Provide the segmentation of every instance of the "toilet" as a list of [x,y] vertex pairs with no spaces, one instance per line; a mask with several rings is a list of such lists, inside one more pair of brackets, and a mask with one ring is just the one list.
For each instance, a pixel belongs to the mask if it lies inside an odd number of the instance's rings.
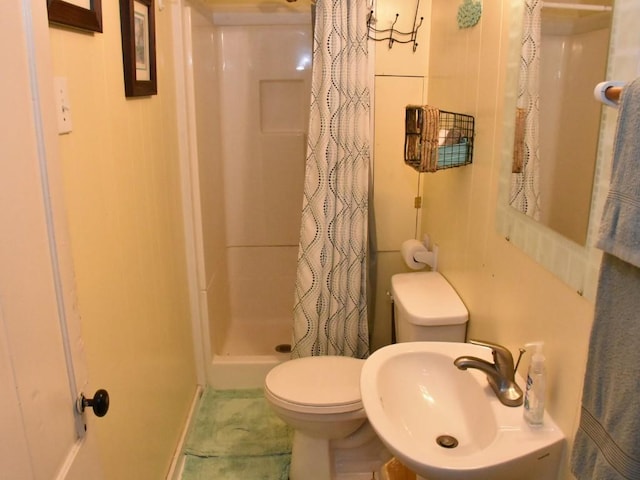
[[468,312],[462,301],[453,288],[439,272],[416,272],[393,275],[391,281],[391,292],[394,303],[394,314],[396,339],[397,343],[413,341],[431,341],[464,342],[466,338],[466,330],[468,319]]
[[[319,356],[289,360],[273,368],[266,376],[264,386],[265,396],[272,409],[280,418],[294,429],[292,456],[289,476],[289,480],[333,480],[344,464],[363,466],[362,472],[379,470],[390,456],[367,421],[360,394],[360,373],[365,360],[336,356]],[[468,313],[463,303],[451,286],[438,272],[416,272],[394,275],[391,280],[397,341],[465,341]]]

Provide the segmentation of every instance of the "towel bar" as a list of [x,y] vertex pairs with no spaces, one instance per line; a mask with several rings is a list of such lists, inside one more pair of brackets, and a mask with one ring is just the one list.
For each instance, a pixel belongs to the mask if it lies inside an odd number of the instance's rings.
[[625,82],[617,81],[610,81],[597,84],[594,90],[594,98],[606,105],[617,108],[619,103],[620,98]]
[[607,98],[612,101],[617,102],[621,99],[620,98],[622,91],[622,87],[610,87],[606,89],[604,93]]

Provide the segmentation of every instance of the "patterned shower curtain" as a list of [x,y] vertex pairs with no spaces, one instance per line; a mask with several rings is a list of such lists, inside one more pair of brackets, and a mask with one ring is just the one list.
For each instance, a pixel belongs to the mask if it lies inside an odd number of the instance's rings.
[[512,174],[510,205],[537,220],[540,216],[539,195],[539,90],[542,0],[525,0],[525,6],[519,78],[517,108],[522,113],[524,122],[524,133],[521,172]]
[[292,358],[322,355],[340,355],[361,358],[368,356],[368,340],[366,278],[368,191],[370,153],[369,142],[369,100],[367,54],[367,0],[318,0],[316,5],[311,103],[301,227],[295,295]]

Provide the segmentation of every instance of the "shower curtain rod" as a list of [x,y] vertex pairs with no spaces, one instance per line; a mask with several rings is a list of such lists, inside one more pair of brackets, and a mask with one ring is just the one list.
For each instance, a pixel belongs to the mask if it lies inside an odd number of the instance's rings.
[[568,9],[573,10],[596,11],[612,11],[613,7],[604,5],[593,5],[573,3],[546,2],[545,2],[541,3],[543,8]]

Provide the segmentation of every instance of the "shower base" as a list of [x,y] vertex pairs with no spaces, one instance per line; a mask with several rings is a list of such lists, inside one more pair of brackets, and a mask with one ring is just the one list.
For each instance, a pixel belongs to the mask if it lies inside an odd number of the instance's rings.
[[258,388],[263,386],[265,376],[273,367],[290,358],[291,321],[248,321],[236,320],[231,323],[227,336],[219,353],[214,354],[209,372],[209,385],[218,389]]

